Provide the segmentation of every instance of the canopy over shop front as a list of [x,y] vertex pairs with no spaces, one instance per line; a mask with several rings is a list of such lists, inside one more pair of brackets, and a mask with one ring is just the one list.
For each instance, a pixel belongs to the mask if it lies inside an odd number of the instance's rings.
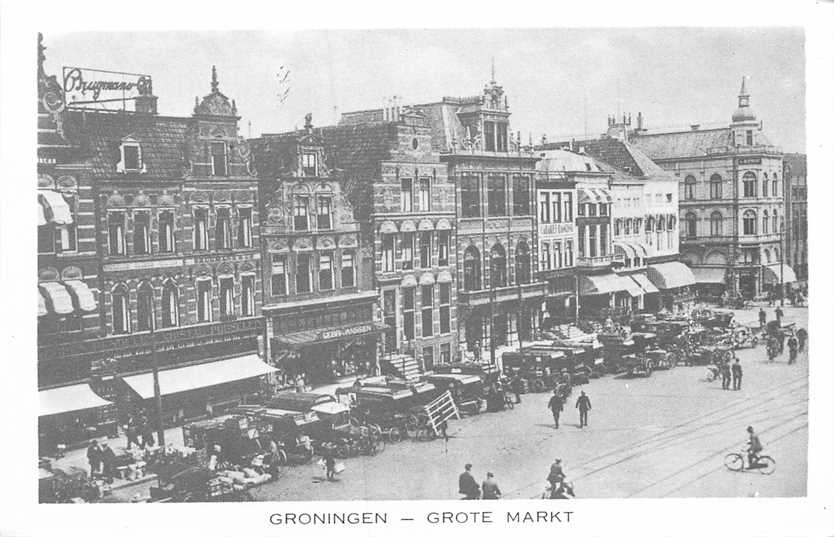
[[[160,371],[159,376],[160,391],[162,395],[167,395],[256,377],[274,372],[275,368],[263,362],[256,354],[243,356],[179,368]],[[153,373],[143,373],[122,378],[135,392],[145,399],[154,398]]]
[[295,348],[299,348],[315,344],[325,343],[349,337],[365,336],[384,332],[388,328],[383,322],[363,322],[361,323],[355,323],[323,330],[309,330],[276,336],[272,339],[279,344],[288,347]]
[[781,283],[793,283],[797,281],[796,275],[792,268],[788,265],[783,264],[780,270],[780,265],[764,266],[764,276],[763,283],[770,285],[777,285]]
[[596,275],[588,275],[580,276],[579,285],[579,294],[583,296],[608,294],[628,290],[625,286],[624,279],[613,273]]
[[74,296],[80,310],[87,313],[96,311],[97,307],[94,296],[87,284],[80,280],[68,280],[64,282],[70,293],[70,294]]
[[47,223],[52,223],[58,225],[72,224],[72,214],[69,205],[61,193],[53,190],[41,190],[38,192],[39,206],[38,224],[43,225]]
[[659,291],[656,286],[649,281],[645,274],[641,273],[637,273],[635,274],[631,274],[630,276],[642,289],[645,294],[658,293]]
[[619,285],[631,296],[634,297],[638,297],[644,295],[644,293],[640,286],[632,279],[627,275],[621,275],[617,277],[620,279]]
[[59,315],[67,315],[73,313],[74,309],[72,298],[65,286],[58,282],[42,282],[38,285],[45,293],[48,300],[49,310]]
[[579,191],[578,203],[611,203],[612,199],[607,190],[600,188],[581,188]]
[[648,266],[647,269],[647,277],[658,289],[663,290],[673,289],[695,284],[696,280],[691,270],[685,264],[678,262],[667,262]]
[[100,397],[93,392],[89,384],[77,384],[75,385],[61,387],[39,391],[39,417],[103,407],[113,404],[112,403]]
[[697,283],[702,284],[725,284],[726,269],[717,267],[694,267],[692,270],[694,276]]

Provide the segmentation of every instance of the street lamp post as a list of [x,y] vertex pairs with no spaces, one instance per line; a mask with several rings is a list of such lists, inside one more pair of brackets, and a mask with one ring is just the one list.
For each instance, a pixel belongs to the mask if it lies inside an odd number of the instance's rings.
[[155,315],[152,314],[150,324],[152,369],[154,396],[156,415],[156,424],[158,445],[164,447],[165,443],[162,409],[161,390],[159,380],[159,368],[157,356],[155,337]]
[[784,222],[780,222],[780,250],[779,254],[780,268],[780,306],[784,308],[784,297],[785,293],[784,282],[784,248],[785,226]]

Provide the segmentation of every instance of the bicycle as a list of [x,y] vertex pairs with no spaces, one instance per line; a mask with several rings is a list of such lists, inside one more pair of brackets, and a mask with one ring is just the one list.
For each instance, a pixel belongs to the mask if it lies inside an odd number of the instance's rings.
[[756,458],[755,467],[751,469],[748,465],[745,469],[746,453],[738,452],[726,454],[724,460],[724,464],[727,469],[731,471],[757,470],[764,475],[771,475],[775,470],[775,461],[772,457],[765,455],[760,455]]

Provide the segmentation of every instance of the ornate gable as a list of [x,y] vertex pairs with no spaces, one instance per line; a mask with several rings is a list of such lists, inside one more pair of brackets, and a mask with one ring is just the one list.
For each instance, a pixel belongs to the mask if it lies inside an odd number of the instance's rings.
[[224,95],[219,90],[216,67],[212,65],[212,71],[211,92],[200,101],[195,98],[195,102],[194,115],[226,116],[233,117],[237,117],[237,111],[235,102]]

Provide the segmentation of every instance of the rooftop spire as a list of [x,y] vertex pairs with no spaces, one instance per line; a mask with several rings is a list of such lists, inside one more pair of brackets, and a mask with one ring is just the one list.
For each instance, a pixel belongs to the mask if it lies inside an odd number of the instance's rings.
[[211,87],[212,93],[216,93],[219,91],[218,88],[219,83],[218,85],[216,66],[212,65],[212,74]]
[[495,60],[494,55],[491,59],[491,78],[490,80],[492,84],[496,84],[495,67]]
[[46,48],[43,44],[43,35],[39,31],[38,36],[38,71],[40,75],[44,73],[43,65],[45,60],[45,52]]

